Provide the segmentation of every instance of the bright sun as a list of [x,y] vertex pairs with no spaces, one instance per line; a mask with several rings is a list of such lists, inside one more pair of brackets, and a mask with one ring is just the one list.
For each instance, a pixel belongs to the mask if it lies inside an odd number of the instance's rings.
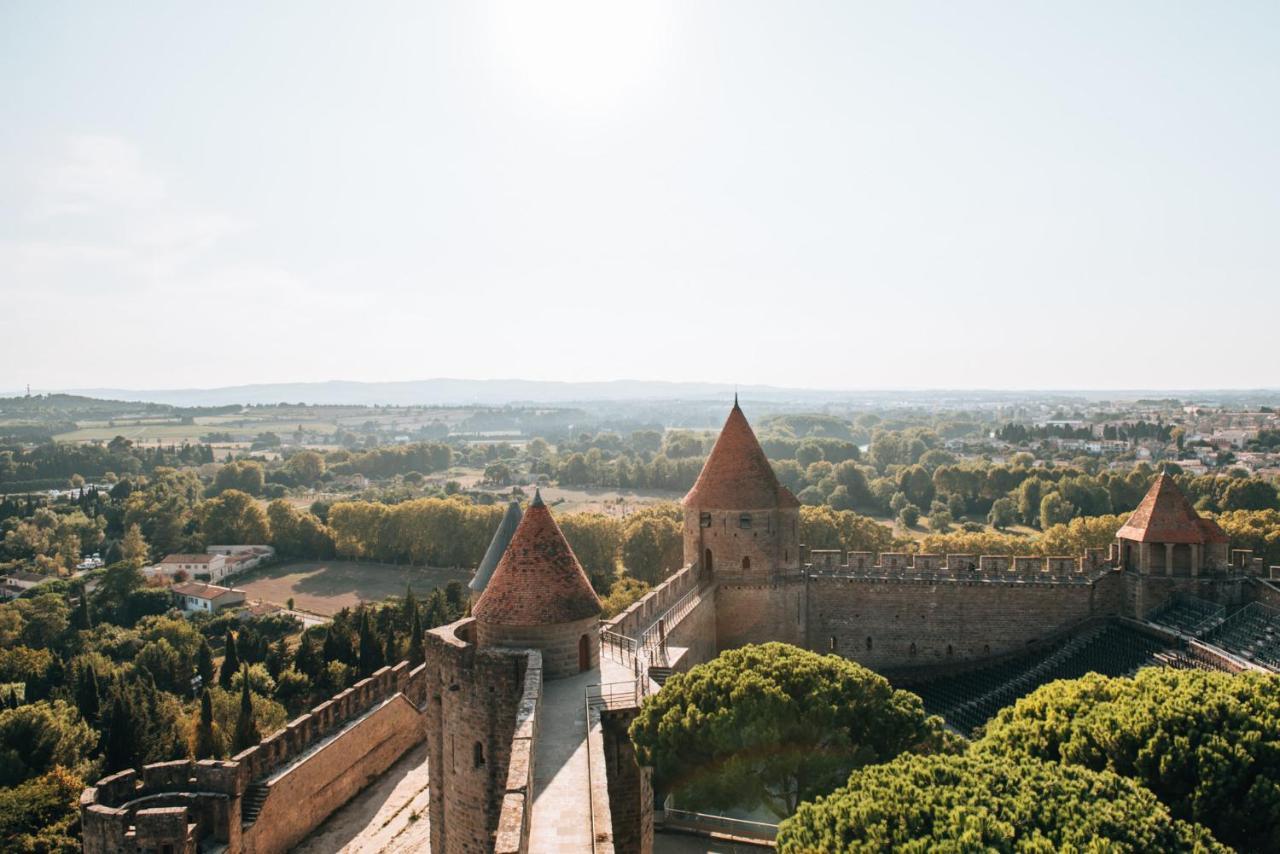
[[669,47],[671,15],[662,3],[567,0],[524,1],[493,4],[490,13],[497,64],[506,71],[525,97],[535,98],[552,107],[568,110],[596,110],[632,96],[654,83],[664,64]]

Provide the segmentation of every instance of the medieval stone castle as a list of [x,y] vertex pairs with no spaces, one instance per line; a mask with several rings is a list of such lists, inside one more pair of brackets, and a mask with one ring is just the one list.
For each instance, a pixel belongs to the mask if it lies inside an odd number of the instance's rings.
[[81,803],[85,851],[94,854],[124,852],[287,851],[413,748],[425,742],[430,806],[417,841],[387,849],[450,852],[652,851],[656,820],[674,821],[656,806],[648,769],[638,766],[626,731],[642,700],[670,674],[707,660],[721,650],[752,642],[781,641],[844,656],[907,682],[1032,656],[1092,627],[1121,623],[1152,641],[1231,670],[1264,666],[1214,643],[1207,631],[1151,619],[1185,598],[1219,614],[1280,605],[1280,593],[1248,552],[1231,551],[1222,529],[1197,514],[1170,478],[1160,476],[1108,550],[1048,558],[806,551],[799,533],[799,502],[777,479],[736,401],[700,476],[684,501],[684,566],[623,613],[602,622],[600,603],[547,506],[536,496],[525,512],[510,507],[472,583],[473,616],[426,633],[426,663],[411,670],[406,663],[379,671],[230,760],[176,761],[118,773],[85,790]]

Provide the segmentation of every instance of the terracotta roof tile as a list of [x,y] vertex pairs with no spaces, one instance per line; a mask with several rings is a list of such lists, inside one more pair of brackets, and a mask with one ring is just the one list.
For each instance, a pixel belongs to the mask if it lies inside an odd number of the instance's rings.
[[707,509],[734,510],[769,509],[780,507],[799,507],[799,502],[778,480],[750,425],[736,401],[696,482],[682,502],[685,506]]
[[602,606],[583,569],[539,493],[535,493],[535,498],[523,515],[510,542],[473,610],[476,620],[490,624],[516,626],[533,626],[572,622],[601,614]]
[[1214,521],[1200,517],[1171,476],[1161,473],[1140,503],[1117,533],[1117,537],[1139,542],[1200,544],[1228,542],[1228,537]]

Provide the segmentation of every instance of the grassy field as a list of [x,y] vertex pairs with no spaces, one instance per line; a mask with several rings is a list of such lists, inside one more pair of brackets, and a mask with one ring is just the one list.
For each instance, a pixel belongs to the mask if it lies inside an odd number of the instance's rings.
[[391,595],[403,595],[409,585],[417,596],[425,597],[436,587],[441,587],[454,580],[466,583],[470,578],[469,570],[398,566],[385,564],[333,560],[290,562],[271,566],[252,572],[235,582],[235,587],[245,590],[250,600],[259,600],[284,606],[292,597],[296,608],[326,616],[333,614],[345,607],[353,607],[363,602],[380,601]]

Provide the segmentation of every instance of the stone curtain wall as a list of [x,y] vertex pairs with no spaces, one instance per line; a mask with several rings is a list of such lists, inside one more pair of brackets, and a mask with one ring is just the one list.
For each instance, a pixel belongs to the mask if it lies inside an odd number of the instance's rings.
[[1097,586],[1092,584],[1072,585],[1038,582],[1010,584],[947,581],[937,582],[815,577],[809,581],[809,648],[822,652],[834,652],[879,671],[936,666],[950,662],[968,662],[1012,653],[1061,633],[1099,613],[1112,613],[1111,608],[1095,608]]
[[424,737],[423,718],[418,709],[402,694],[397,694],[361,718],[349,728],[270,781],[269,793],[258,818],[243,835],[243,850],[247,852],[284,852],[297,844],[334,811],[373,782]]
[[685,566],[654,587],[620,614],[601,624],[603,630],[634,639],[638,639],[643,631],[689,591],[695,589],[699,583],[699,567],[695,561]]
[[[171,812],[155,812],[178,807],[186,809],[187,821],[198,823],[197,838],[209,835],[226,844],[230,854],[246,850],[241,827],[241,803],[248,786],[289,763],[316,744],[337,735],[336,741],[349,737],[347,732],[338,733],[346,724],[400,693],[411,708],[421,708],[425,695],[425,666],[410,670],[407,661],[392,667],[385,667],[288,724],[230,760],[180,760],[121,771],[84,790],[81,797],[83,849],[87,854],[115,854],[122,849],[135,850],[144,836],[153,841],[179,824]],[[313,820],[308,830],[317,826],[329,813],[302,812]],[[409,730],[415,744],[422,737],[421,722]],[[175,838],[164,841],[181,851],[183,840]],[[352,733],[352,744],[360,743],[364,734]],[[259,851],[284,850],[258,846]],[[129,831],[131,824],[137,828],[132,836]]]
[[736,648],[747,644],[778,641],[799,646],[806,646],[806,585],[803,577],[753,584],[718,582],[715,593],[716,614],[715,629],[715,642],[719,651]]
[[543,676],[541,654],[535,650],[480,648],[476,642],[476,620],[470,617],[426,633],[426,723],[430,788],[431,850],[437,854],[499,850],[508,854],[527,851],[535,751]]

